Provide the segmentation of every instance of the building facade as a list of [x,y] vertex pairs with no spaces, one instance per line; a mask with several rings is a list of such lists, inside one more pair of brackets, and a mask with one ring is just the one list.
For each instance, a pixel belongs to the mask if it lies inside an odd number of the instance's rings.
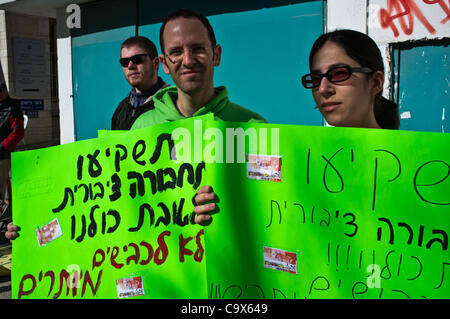
[[[109,129],[111,117],[119,102],[130,91],[118,62],[121,42],[130,36],[138,34],[151,38],[159,49],[159,28],[165,16],[177,8],[188,7],[207,15],[223,48],[222,63],[216,70],[215,85],[227,85],[232,100],[261,114],[271,123],[306,125],[326,125],[317,111],[310,93],[301,86],[300,76],[308,72],[308,54],[314,40],[323,32],[345,28],[361,31],[371,36],[378,44],[384,56],[386,72],[384,95],[400,104],[401,129],[440,132],[450,132],[448,93],[449,84],[448,47],[450,36],[450,9],[447,2],[414,0],[404,1],[387,0],[269,1],[229,1],[221,5],[207,1],[175,1],[169,6],[159,3],[139,0],[131,1],[113,0],[93,1],[46,1],[47,6],[36,8],[32,1],[22,0],[0,4],[0,57],[11,95],[23,100],[24,110],[29,118],[24,144],[30,149],[97,137],[97,129]],[[19,64],[28,62],[20,53],[21,47],[36,46],[35,56],[44,49],[43,57],[30,58],[28,68],[20,69]],[[34,84],[33,91],[24,91],[28,79]],[[160,69],[160,76],[169,84],[173,81]]]

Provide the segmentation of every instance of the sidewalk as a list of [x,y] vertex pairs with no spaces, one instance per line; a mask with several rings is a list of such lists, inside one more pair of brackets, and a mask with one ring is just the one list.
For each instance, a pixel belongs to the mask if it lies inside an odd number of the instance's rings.
[[5,244],[0,246],[0,299],[11,299],[11,274],[10,270],[11,266],[11,244]]
[[0,299],[11,299],[11,280],[10,276],[1,276],[0,279]]

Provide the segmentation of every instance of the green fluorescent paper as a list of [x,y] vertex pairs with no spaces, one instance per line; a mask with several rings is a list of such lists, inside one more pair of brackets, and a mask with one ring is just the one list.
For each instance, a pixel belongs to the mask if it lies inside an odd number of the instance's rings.
[[[157,126],[39,150],[14,153],[12,159],[13,201],[13,221],[21,227],[20,237],[13,242],[12,271],[12,298],[240,298],[395,298],[450,298],[450,256],[448,246],[448,233],[450,229],[450,138],[448,134],[383,130],[218,122],[204,116],[200,121],[186,120]],[[218,197],[218,208],[210,225],[203,227],[194,224],[192,199],[201,185],[211,185]]]
[[[227,139],[224,143],[235,155],[224,151],[222,163],[207,163],[207,184],[211,184],[218,197],[220,210],[205,231],[208,286],[209,298],[450,298],[450,256],[448,246],[448,236],[450,229],[450,134],[365,129],[208,122],[206,131],[213,130]],[[245,153],[245,161],[239,163],[238,154]],[[204,145],[205,149],[212,149],[212,140]],[[228,138],[234,135],[234,146]],[[246,142],[238,146],[238,138]]]
[[173,144],[170,133],[180,124],[191,130],[195,121],[187,120],[182,124],[175,122],[144,129],[117,134],[110,134],[103,138],[89,140],[37,150],[13,153],[12,159],[13,205],[13,221],[21,227],[20,236],[13,243],[12,270],[12,298],[160,298],[203,298],[206,294],[206,281],[204,255],[203,228],[194,223],[192,199],[205,174],[204,163],[184,163],[172,160],[170,151]]

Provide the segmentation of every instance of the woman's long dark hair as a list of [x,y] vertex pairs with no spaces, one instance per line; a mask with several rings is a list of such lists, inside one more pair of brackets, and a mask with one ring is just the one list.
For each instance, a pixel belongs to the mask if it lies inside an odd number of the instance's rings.
[[[309,58],[309,65],[311,69],[313,59],[318,50],[328,41],[338,44],[346,51],[347,55],[356,61],[362,66],[371,68],[374,71],[382,71],[384,74],[384,65],[380,50],[377,45],[370,37],[363,33],[357,31],[344,29],[345,30],[338,30],[323,34],[315,41],[311,50]],[[377,122],[381,128],[388,129],[398,129],[400,124],[399,115],[399,109],[397,104],[383,97],[381,90],[375,97],[374,113]]]

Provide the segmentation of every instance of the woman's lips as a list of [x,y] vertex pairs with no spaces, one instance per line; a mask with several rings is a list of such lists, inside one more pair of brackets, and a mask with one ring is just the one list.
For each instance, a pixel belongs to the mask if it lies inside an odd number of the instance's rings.
[[338,108],[339,107],[341,103],[339,102],[328,102],[321,104],[320,109],[324,111],[325,112],[331,112]]

